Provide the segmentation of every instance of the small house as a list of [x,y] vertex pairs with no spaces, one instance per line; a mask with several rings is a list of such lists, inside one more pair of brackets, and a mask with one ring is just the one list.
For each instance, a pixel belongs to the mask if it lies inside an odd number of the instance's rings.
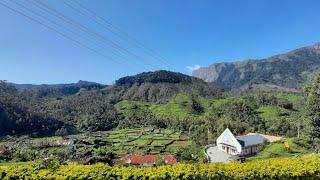
[[241,157],[251,156],[255,154],[259,151],[260,151],[266,141],[265,137],[264,137],[259,134],[255,134],[240,136],[234,136],[231,131],[227,128],[217,139],[216,142],[218,150],[226,153],[231,155],[235,155]]

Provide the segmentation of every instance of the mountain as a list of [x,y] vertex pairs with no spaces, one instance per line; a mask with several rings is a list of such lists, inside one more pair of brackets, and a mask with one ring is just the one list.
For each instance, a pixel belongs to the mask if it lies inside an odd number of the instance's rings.
[[48,97],[52,97],[57,98],[68,95],[72,95],[77,93],[81,90],[88,90],[101,89],[107,87],[107,85],[103,85],[98,83],[85,81],[80,80],[76,83],[62,84],[43,84],[39,85],[27,84],[21,84],[9,83],[26,96],[38,98]]
[[290,52],[262,59],[254,60],[249,60],[234,62],[216,63],[209,66],[198,69],[193,72],[193,76],[197,77],[218,86],[229,90],[232,89],[264,89],[294,92],[302,89],[306,82],[308,82],[320,66],[320,43],[314,45],[294,50]]
[[171,99],[175,95],[180,93],[185,94],[192,96],[212,97],[216,97],[220,94],[220,90],[212,85],[198,78],[185,75],[180,73],[161,70],[159,71],[151,72],[147,72],[143,73],[133,76],[124,77],[117,80],[114,86],[109,86],[110,90],[119,92],[119,96],[121,99],[136,100],[144,101],[161,102],[165,102]]
[[69,87],[74,87],[90,89],[95,88],[100,88],[104,87],[104,85],[94,82],[85,81],[81,80],[80,79],[77,83],[61,84],[42,84],[38,85],[32,84],[23,84],[9,83],[19,90],[32,89],[48,88],[57,89],[61,89]]
[[[108,130],[117,127],[120,122],[125,125],[130,124],[128,121],[137,121],[121,116],[114,106],[121,101],[128,100],[157,103],[166,103],[179,94],[184,94],[191,97],[209,97],[213,98],[220,95],[220,90],[209,83],[197,78],[174,72],[164,71],[156,71],[142,73],[137,75],[120,78],[114,85],[106,86],[94,83],[85,82],[81,81],[77,83],[70,84],[48,85],[17,85],[0,81],[0,135],[13,134],[28,134],[37,132],[38,135],[53,134],[67,128],[67,132],[74,131],[89,131]],[[143,119],[143,124],[153,125],[155,119]],[[190,107],[196,107],[197,103],[193,101]]]

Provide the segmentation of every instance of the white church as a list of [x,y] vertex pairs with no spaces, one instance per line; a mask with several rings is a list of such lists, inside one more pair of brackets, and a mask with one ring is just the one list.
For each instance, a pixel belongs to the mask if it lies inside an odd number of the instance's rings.
[[240,136],[234,136],[231,131],[227,128],[217,139],[216,141],[216,145],[208,145],[205,150],[207,155],[210,162],[228,162],[237,159],[239,159],[254,155],[261,150],[263,146],[266,141],[265,137],[259,134],[255,134]]

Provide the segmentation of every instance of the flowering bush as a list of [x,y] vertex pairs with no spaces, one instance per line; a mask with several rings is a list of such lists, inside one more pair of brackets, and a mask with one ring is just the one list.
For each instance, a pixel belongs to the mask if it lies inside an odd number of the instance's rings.
[[14,165],[16,164],[0,166],[0,179],[320,179],[320,156],[306,156],[304,157],[261,160],[243,163],[235,162],[228,164],[178,164],[171,166],[147,167],[138,167],[110,166],[106,164],[84,165],[75,164],[63,165],[55,169],[41,169],[33,163],[30,163],[26,165]]

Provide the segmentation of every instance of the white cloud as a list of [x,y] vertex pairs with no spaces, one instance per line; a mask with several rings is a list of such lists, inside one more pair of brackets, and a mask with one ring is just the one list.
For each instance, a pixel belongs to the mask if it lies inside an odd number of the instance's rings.
[[199,65],[195,65],[193,66],[187,66],[186,68],[190,71],[192,72],[199,69],[200,68],[202,67]]

